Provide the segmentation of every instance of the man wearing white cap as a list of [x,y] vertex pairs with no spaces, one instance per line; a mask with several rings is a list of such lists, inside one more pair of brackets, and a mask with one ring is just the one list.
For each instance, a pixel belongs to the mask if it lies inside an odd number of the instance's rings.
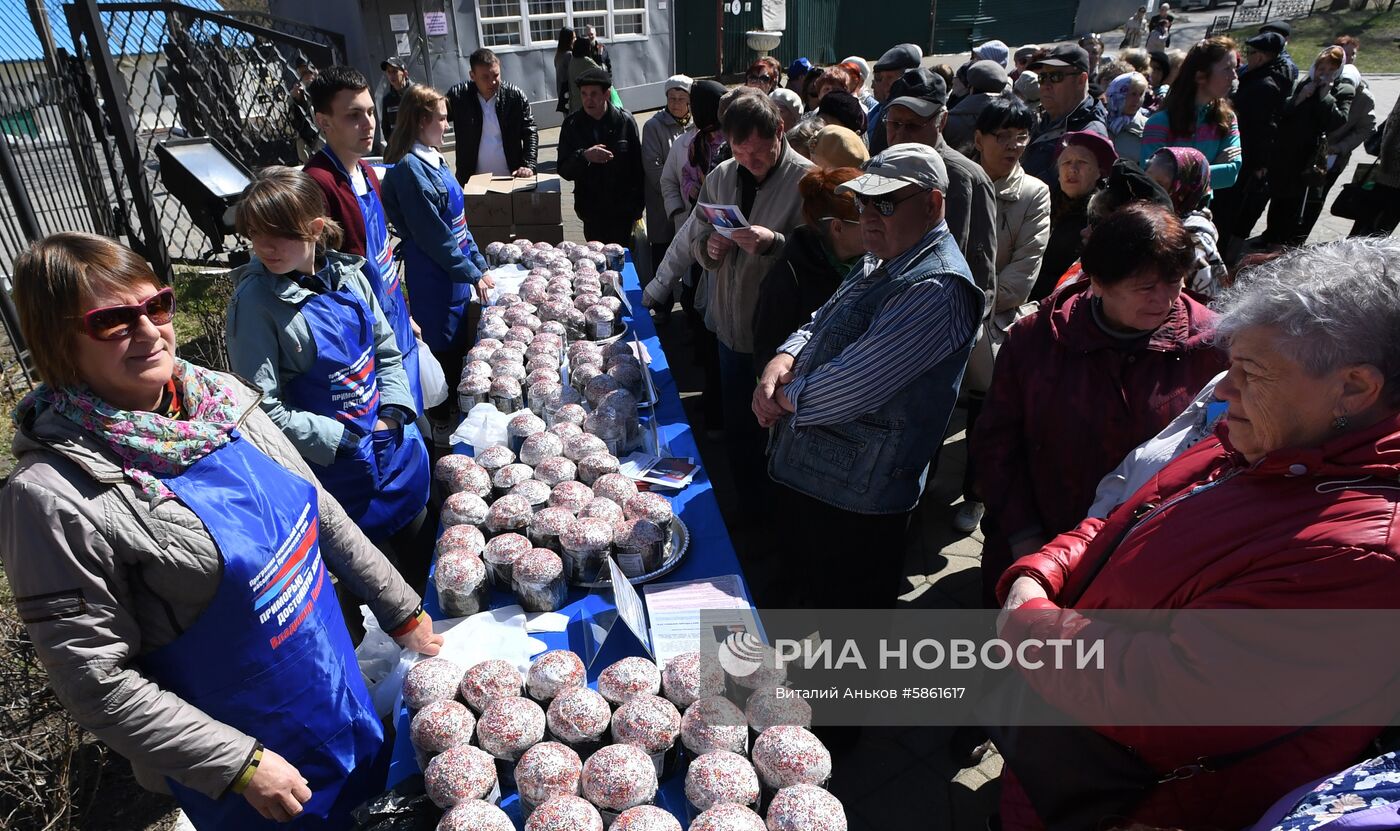
[[642,161],[645,177],[646,224],[651,251],[652,270],[642,276],[648,283],[655,268],[659,265],[674,235],[674,229],[666,209],[661,187],[661,178],[671,147],[682,134],[693,130],[690,105],[691,78],[685,75],[674,75],[665,82],[666,107],[646,122],[642,132]]
[[[948,174],[941,157],[927,145],[902,142],[865,162],[863,174],[837,188],[855,194],[866,255],[809,324],[794,333],[764,370],[751,405],[761,424],[774,428],[768,474],[780,485],[778,505],[788,520],[778,554],[798,577],[798,601],[816,608],[893,608],[898,592],[905,531],[948,423],[981,316],[984,298],[943,220]],[[849,559],[859,551],[859,566]]]

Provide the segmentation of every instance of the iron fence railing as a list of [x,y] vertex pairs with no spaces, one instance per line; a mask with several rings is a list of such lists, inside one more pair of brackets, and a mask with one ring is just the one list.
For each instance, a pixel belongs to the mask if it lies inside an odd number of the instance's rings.
[[220,13],[171,2],[129,3],[85,1],[65,6],[76,49],[89,58],[98,94],[103,98],[101,114],[125,182],[128,227],[139,230],[140,242],[153,261],[202,265],[223,261],[224,240],[210,238],[179,201],[166,191],[153,148],[174,137],[210,137],[252,170],[270,164],[299,164],[317,141],[309,103],[299,86],[298,60],[322,67],[344,55],[339,36],[299,24],[285,27],[316,38],[310,39],[278,29],[279,20],[259,11]]

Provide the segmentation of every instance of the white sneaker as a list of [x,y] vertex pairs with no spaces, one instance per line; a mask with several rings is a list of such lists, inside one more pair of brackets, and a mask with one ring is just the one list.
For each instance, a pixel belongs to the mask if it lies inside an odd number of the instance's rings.
[[977,530],[985,513],[985,507],[983,503],[969,500],[964,502],[955,515],[952,521],[954,529],[965,534],[971,534]]

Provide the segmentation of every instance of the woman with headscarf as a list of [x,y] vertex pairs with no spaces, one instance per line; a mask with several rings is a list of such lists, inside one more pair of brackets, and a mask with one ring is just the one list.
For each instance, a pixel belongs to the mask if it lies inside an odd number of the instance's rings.
[[1134,71],[1115,77],[1108,85],[1106,94],[1108,117],[1108,131],[1119,157],[1133,159],[1140,158],[1142,135],[1147,122],[1147,116],[1143,103],[1149,86],[1147,78],[1141,73]]
[[1212,298],[1223,288],[1228,272],[1218,247],[1218,233],[1208,206],[1211,200],[1210,165],[1201,153],[1193,148],[1170,147],[1159,149],[1149,160],[1147,173],[1167,191],[1172,200],[1174,210],[1191,237],[1196,253],[1196,269],[1186,280],[1186,289],[1203,298]]

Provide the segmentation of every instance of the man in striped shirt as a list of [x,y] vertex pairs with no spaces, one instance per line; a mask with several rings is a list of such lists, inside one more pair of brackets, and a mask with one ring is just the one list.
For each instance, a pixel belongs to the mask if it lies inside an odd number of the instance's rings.
[[[752,404],[761,425],[775,428],[768,472],[780,487],[792,527],[783,556],[799,583],[797,602],[817,608],[892,608],[897,598],[905,529],[922,493],[929,465],[943,439],[985,300],[944,222],[944,197],[949,175],[937,152],[924,144],[897,144],[865,163],[863,175],[840,187],[856,194],[863,240],[869,252],[809,323],[791,336],[763,372]],[[848,557],[856,551],[872,553],[856,567]]]

